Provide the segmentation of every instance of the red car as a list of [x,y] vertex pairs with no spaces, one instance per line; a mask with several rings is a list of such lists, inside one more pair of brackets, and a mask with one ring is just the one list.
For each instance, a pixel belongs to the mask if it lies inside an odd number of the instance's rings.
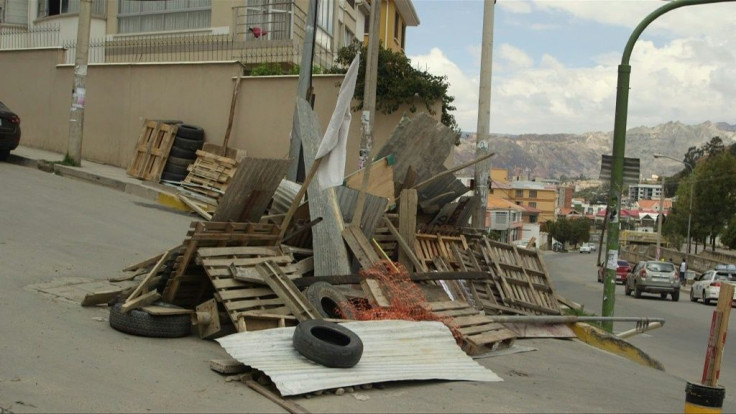
[[[627,261],[623,260],[618,260],[617,265],[616,274],[616,278],[615,283],[621,284],[625,283],[628,275],[632,270],[631,265]],[[598,274],[598,282],[603,284],[603,273],[605,269],[604,267],[599,267]]]

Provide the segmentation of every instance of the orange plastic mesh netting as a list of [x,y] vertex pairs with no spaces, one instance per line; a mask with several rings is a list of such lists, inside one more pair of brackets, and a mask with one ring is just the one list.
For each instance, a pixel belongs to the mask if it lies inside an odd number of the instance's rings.
[[451,324],[452,318],[440,316],[432,312],[427,298],[421,288],[412,281],[407,270],[402,264],[389,262],[384,260],[379,262],[371,268],[359,271],[362,277],[368,279],[373,279],[379,282],[383,294],[388,300],[391,306],[385,307],[380,307],[376,304],[363,301],[353,305],[355,320],[387,320],[392,319],[416,321],[440,321],[450,328],[456,340],[460,340],[461,335]]

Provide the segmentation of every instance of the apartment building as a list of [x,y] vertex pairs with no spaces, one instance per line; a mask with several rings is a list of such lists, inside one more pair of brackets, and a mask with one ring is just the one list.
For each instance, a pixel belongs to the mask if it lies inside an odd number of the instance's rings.
[[641,200],[646,200],[659,199],[662,194],[662,184],[646,184],[641,183],[630,185],[628,193],[629,199],[632,203]]

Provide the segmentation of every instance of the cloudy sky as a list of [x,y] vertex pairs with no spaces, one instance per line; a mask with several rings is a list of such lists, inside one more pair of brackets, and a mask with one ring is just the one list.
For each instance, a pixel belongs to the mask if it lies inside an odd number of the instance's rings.
[[[641,0],[498,0],[495,7],[490,128],[491,133],[576,133],[613,130],[617,75],[624,47],[635,27],[651,12],[664,5],[663,1]],[[659,17],[646,28],[634,47],[630,62],[632,68],[627,127],[653,126],[670,121],[698,124],[706,121],[736,123],[736,2],[681,7]],[[447,76],[456,109],[454,114],[462,130],[470,132],[477,130],[478,83],[480,72],[480,55],[484,8],[482,0],[412,0],[421,21],[420,26],[407,28],[406,52],[414,66],[437,75]]]

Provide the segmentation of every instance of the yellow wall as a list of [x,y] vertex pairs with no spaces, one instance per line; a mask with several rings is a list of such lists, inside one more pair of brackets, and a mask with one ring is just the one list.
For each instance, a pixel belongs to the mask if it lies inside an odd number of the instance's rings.
[[[539,189],[535,190],[525,189],[518,189],[521,193],[521,196],[517,196],[517,189],[503,189],[493,188],[493,196],[508,200],[516,204],[528,207],[530,202],[536,202],[535,208],[540,210],[538,221],[542,222],[555,220],[555,210],[557,193],[555,189]],[[530,197],[530,191],[537,191],[536,197]]]
[[[396,6],[393,0],[383,0],[381,4],[381,9],[380,28],[379,33],[382,46],[395,52],[403,52],[401,45],[401,26],[404,22],[403,18],[399,16],[400,21],[399,28],[399,32],[395,34],[394,27],[396,12]],[[367,43],[369,39],[369,35],[367,32],[364,37],[364,43]]]

